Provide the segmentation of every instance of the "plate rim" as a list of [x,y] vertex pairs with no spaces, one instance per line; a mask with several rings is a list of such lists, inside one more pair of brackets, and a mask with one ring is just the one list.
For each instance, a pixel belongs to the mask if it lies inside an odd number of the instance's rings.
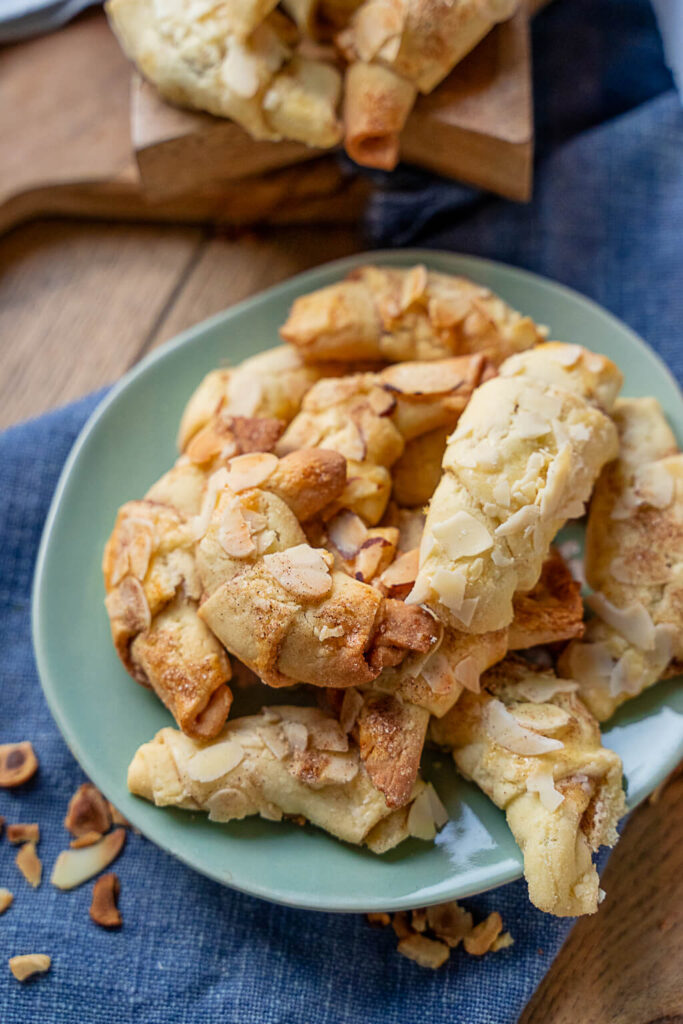
[[[198,322],[160,345],[123,374],[97,404],[78,433],[61,470],[45,520],[37,553],[31,589],[31,638],[40,684],[50,712],[69,750],[81,768],[106,796],[107,780],[100,781],[98,768],[74,736],[69,716],[63,709],[51,676],[42,621],[46,581],[46,564],[51,537],[67,484],[84,446],[108,410],[131,385],[178,349],[193,343],[196,337],[217,326],[225,324],[266,300],[278,298],[298,282],[309,291],[317,287],[316,280],[337,271],[340,277],[348,270],[368,262],[396,266],[464,259],[475,268],[504,270],[508,275],[546,290],[559,291],[572,301],[588,307],[594,315],[628,335],[630,340],[667,378],[682,402],[681,388],[674,374],[660,355],[626,323],[594,300],[571,287],[541,274],[497,260],[449,250],[414,247],[410,248],[368,250],[323,263],[294,275]],[[227,887],[248,895],[293,908],[336,913],[359,913],[376,910],[405,910],[430,903],[428,895],[420,891],[390,900],[380,899],[373,905],[348,899],[343,907],[326,903],[313,893],[309,898],[293,897],[271,885],[242,885],[194,862],[190,856],[176,850],[170,842],[155,837],[129,813],[130,821],[149,841],[193,870]],[[507,868],[503,865],[490,870],[490,881],[460,887],[457,895],[451,896],[439,891],[430,902],[440,902],[446,898],[466,898],[492,890],[523,877],[522,864]],[[632,811],[668,774],[670,768],[655,773],[652,789],[639,794],[638,801],[628,801],[628,812]]]

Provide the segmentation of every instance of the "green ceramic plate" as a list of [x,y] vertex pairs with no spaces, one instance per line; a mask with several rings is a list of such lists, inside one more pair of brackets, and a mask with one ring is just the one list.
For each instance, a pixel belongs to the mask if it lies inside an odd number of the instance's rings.
[[[189,865],[223,883],[267,899],[318,910],[355,911],[408,908],[473,894],[520,877],[522,860],[501,813],[481,793],[458,778],[447,757],[431,758],[424,768],[449,808],[451,819],[433,845],[412,839],[383,857],[341,843],[316,830],[252,819],[227,825],[210,824],[203,816],[154,807],[128,794],[126,768],[137,747],[171,719],[153,695],[133,682],[124,672],[113,651],[103,602],[100,557],[119,505],[140,495],[173,462],[176,428],[187,397],[208,370],[276,344],[278,331],[295,296],[338,280],[351,268],[370,260],[400,266],[423,262],[434,269],[468,276],[496,291],[516,308],[550,326],[552,338],[581,343],[616,360],[624,372],[626,395],[656,395],[683,441],[683,407],[676,383],[656,356],[631,331],[599,307],[567,289],[526,272],[478,259],[426,251],[400,251],[354,256],[297,277],[200,324],[151,355],[120,381],[89,420],[66,463],[45,527],[36,570],[33,611],[34,640],[40,676],[47,700],[67,743],[89,777],[146,836]],[[624,708],[605,729],[605,740],[623,756],[630,807],[640,801],[664,778],[683,754],[683,690],[672,681],[658,686]]]

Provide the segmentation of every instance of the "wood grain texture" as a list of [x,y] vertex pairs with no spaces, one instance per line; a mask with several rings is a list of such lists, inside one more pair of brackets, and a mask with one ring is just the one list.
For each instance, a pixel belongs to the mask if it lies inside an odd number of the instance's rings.
[[135,361],[166,308],[198,248],[201,237],[199,229],[181,228],[162,230],[151,226],[95,225],[54,222],[26,225],[0,240],[0,376],[1,383],[0,427],[71,400],[117,378]]
[[680,815],[683,808],[683,777],[677,778],[664,791],[656,803],[644,803],[627,822],[622,839],[611,855],[601,884],[608,894],[597,915],[578,921],[552,967],[519,1020],[519,1024],[683,1024],[683,827]]

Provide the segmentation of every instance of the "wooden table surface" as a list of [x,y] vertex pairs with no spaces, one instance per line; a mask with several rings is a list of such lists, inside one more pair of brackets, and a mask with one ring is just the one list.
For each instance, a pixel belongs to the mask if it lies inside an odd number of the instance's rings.
[[[280,228],[230,236],[202,228],[97,222],[38,221],[18,228],[0,240],[0,426],[4,427],[68,401],[117,378],[148,351],[197,321],[301,270],[360,249],[363,242],[353,229]],[[528,1024],[683,1024],[683,826],[680,815],[683,777],[667,786],[657,802],[642,806],[632,816],[606,870],[603,885],[608,895],[597,916],[579,921],[519,1023]],[[29,134],[40,126],[25,125],[12,144],[30,148]],[[504,922],[514,935],[516,922]]]

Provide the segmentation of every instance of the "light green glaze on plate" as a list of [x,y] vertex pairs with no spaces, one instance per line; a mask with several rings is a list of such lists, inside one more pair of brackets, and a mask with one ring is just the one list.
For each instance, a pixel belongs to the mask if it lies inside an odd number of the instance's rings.
[[[141,495],[175,460],[174,439],[185,401],[207,371],[278,343],[277,333],[295,296],[336,281],[354,266],[371,261],[401,266],[422,262],[434,269],[468,276],[496,291],[514,307],[549,326],[552,338],[583,344],[614,359],[625,373],[625,395],[657,395],[681,442],[683,438],[683,407],[676,383],[659,359],[623,324],[576,293],[532,274],[479,259],[426,251],[406,250],[353,256],[299,276],[202,323],[155,352],[121,380],[89,420],[67,461],[47,520],[36,569],[33,608],[34,643],[41,680],[50,708],[69,746],[89,777],[146,836],[192,867],[227,885],[275,901],[318,910],[361,911],[407,908],[470,895],[520,877],[522,859],[502,815],[477,789],[458,779],[448,757],[426,755],[425,774],[433,780],[452,817],[434,845],[412,839],[383,857],[346,845],[314,829],[251,819],[226,825],[211,824],[202,815],[157,808],[127,793],[126,768],[137,747],[172,719],[154,696],[127,677],[111,646],[100,568],[102,550],[120,504]],[[629,806],[641,801],[683,757],[683,689],[672,680],[653,689],[618,713],[605,731],[606,740],[624,759]]]

